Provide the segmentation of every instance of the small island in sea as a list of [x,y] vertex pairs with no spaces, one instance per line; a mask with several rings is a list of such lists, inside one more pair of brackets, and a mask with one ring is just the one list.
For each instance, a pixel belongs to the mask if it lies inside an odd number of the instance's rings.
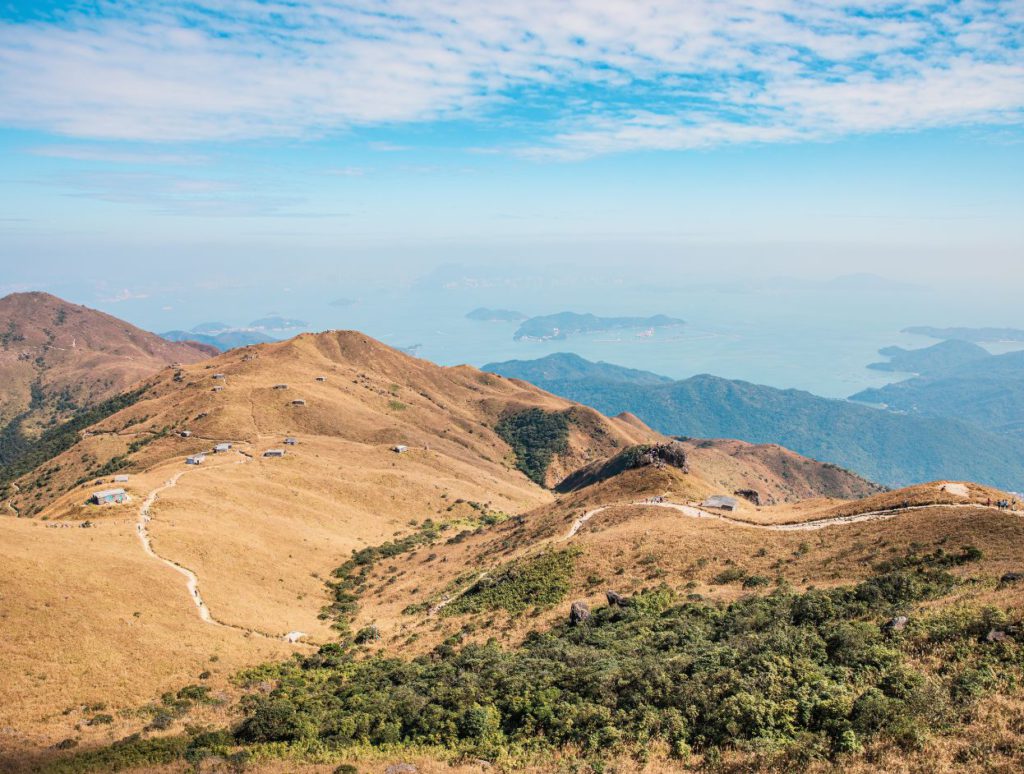
[[483,307],[479,307],[464,315],[469,319],[476,321],[481,321],[490,322],[494,321],[503,322],[519,322],[527,319],[528,316],[518,311],[503,309],[494,309]]
[[514,340],[530,339],[535,340],[561,340],[571,335],[601,332],[613,330],[637,328],[651,330],[655,328],[683,325],[685,321],[660,314],[648,317],[601,317],[587,313],[563,312],[530,318],[523,322],[513,335]]
[[900,332],[904,333],[925,336],[936,339],[947,340],[959,340],[979,343],[1006,342],[1011,341],[1015,342],[1024,341],[1024,330],[1013,328],[983,327],[979,328],[959,327],[947,327],[916,326],[905,328]]

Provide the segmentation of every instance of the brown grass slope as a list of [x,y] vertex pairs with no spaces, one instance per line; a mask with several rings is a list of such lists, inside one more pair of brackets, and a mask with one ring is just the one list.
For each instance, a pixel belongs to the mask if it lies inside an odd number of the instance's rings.
[[[515,514],[554,500],[516,468],[508,446],[492,429],[504,413],[532,407],[573,413],[569,449],[556,463],[563,467],[580,464],[636,443],[663,440],[644,426],[610,419],[539,390],[466,367],[444,368],[405,355],[355,332],[330,332],[226,353],[208,362],[165,369],[151,379],[144,398],[89,429],[78,444],[18,481],[11,506],[38,518],[0,518],[0,596],[4,618],[0,654],[5,663],[0,684],[0,749],[27,749],[74,735],[87,745],[129,729],[128,722],[102,727],[83,726],[80,710],[63,715],[64,709],[103,700],[115,714],[151,700],[169,685],[194,682],[199,671],[213,671],[211,686],[226,691],[229,668],[257,663],[280,651],[280,641],[200,622],[180,574],[143,553],[136,534],[139,509],[146,496],[180,473],[181,477],[155,501],[148,530],[157,553],[195,572],[204,601],[219,622],[276,636],[299,630],[318,643],[338,636],[318,614],[329,599],[325,579],[354,549],[383,542],[428,518],[444,520],[476,513],[467,503]],[[90,491],[110,485],[110,476],[94,474],[119,455],[126,458],[130,503],[100,508],[84,504]],[[184,455],[210,448],[215,441],[232,441],[234,448],[197,466],[184,466]],[[283,459],[263,458],[266,448],[286,448]],[[200,670],[215,654],[223,667]],[[390,451],[393,444],[408,445],[407,454]],[[296,446],[283,446],[286,435],[297,438]]]
[[[45,292],[14,293],[0,299],[0,428],[25,412],[30,411],[21,428],[30,436],[50,422],[66,419],[74,409],[89,406],[124,391],[130,386],[173,362],[191,363],[207,358],[217,351],[200,344],[170,342],[104,313],[64,301]],[[33,388],[41,397],[33,407]]]

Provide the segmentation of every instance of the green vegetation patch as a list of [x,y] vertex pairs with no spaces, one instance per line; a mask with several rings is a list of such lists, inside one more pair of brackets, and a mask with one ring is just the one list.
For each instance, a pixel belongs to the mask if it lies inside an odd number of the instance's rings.
[[119,395],[81,412],[70,420],[45,432],[39,439],[32,441],[25,439],[20,430],[21,422],[27,414],[15,419],[0,434],[0,485],[8,483],[31,471],[75,445],[80,439],[80,431],[132,405],[142,398],[148,388],[142,387],[137,390]]
[[333,627],[346,634],[350,633],[350,621],[357,611],[359,595],[375,564],[380,560],[394,557],[431,543],[438,538],[443,528],[428,518],[421,524],[416,532],[398,539],[375,546],[371,546],[353,551],[352,557],[334,571],[335,580],[328,583],[333,598],[330,604],[323,608],[320,615],[321,620],[334,619]]
[[[1024,639],[1019,622],[998,609],[956,605],[915,613],[921,602],[942,597],[957,585],[955,579],[931,560],[907,569],[879,573],[857,585],[795,593],[786,587],[726,604],[680,600],[666,587],[637,594],[627,608],[598,607],[584,624],[532,632],[521,646],[506,650],[496,642],[464,644],[458,634],[420,657],[407,659],[380,654],[365,657],[341,644],[325,645],[314,655],[245,672],[242,684],[276,687],[246,696],[242,703],[243,717],[224,752],[235,755],[271,749],[294,756],[310,750],[339,756],[352,749],[444,748],[453,754],[508,760],[570,748],[585,757],[644,756],[654,745],[684,760],[694,751],[714,763],[726,749],[751,754],[757,769],[798,771],[819,760],[852,765],[865,745],[879,740],[908,751],[923,749],[929,738],[962,729],[986,695],[1017,692],[1024,672]],[[510,588],[539,567],[548,566],[542,577],[561,576],[567,558],[551,554],[496,577],[491,589]],[[194,739],[131,744],[165,745],[148,754],[199,755],[201,750]],[[87,760],[107,765],[109,751],[89,752]],[[910,618],[900,629],[886,624],[897,612]],[[476,597],[498,603],[503,598],[481,588]]]
[[575,559],[580,553],[576,548],[562,551],[550,551],[538,556],[509,563],[493,574],[482,577],[458,598],[443,608],[442,614],[447,616],[503,609],[513,614],[521,613],[530,607],[545,608],[562,601],[568,593],[575,566]]
[[495,428],[496,433],[511,446],[516,458],[517,468],[539,485],[544,486],[547,470],[554,456],[568,452],[569,415],[563,412],[548,412],[538,408],[531,409],[507,415],[500,420]]

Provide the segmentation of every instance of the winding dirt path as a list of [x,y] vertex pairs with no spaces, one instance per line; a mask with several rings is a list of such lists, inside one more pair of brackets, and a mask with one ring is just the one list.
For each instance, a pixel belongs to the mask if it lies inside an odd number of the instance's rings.
[[[182,476],[193,471],[186,469],[177,472],[162,485],[152,490],[145,499],[140,507],[136,530],[144,552],[152,558],[163,563],[185,577],[190,600],[195,606],[200,617],[203,621],[212,625],[239,631],[245,634],[266,639],[281,640],[298,645],[316,645],[312,641],[306,640],[304,632],[292,632],[285,634],[275,634],[252,628],[229,623],[215,617],[203,599],[199,587],[199,580],[195,572],[181,564],[158,553],[153,546],[148,527],[153,517],[152,508],[161,493],[177,485]],[[234,464],[244,464],[252,460],[251,456],[238,452],[241,458]]]
[[829,517],[801,522],[774,524],[760,524],[707,511],[691,505],[669,502],[641,502],[635,502],[603,505],[588,511],[575,520],[563,541],[571,540],[591,518],[609,509],[621,507],[651,507],[675,510],[691,518],[716,520],[735,526],[772,531],[813,531],[833,526],[892,519],[915,511],[940,508],[953,509],[975,509],[1002,510],[991,506],[980,505],[976,503],[950,504],[946,503],[901,507],[857,514]]

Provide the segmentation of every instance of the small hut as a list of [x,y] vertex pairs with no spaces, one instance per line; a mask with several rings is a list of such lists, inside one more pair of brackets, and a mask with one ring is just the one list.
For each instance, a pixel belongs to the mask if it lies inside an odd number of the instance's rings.
[[232,443],[220,443],[215,445],[213,449],[215,453],[221,453],[229,451],[232,447]]
[[203,463],[205,459],[206,455],[202,453],[197,454],[186,457],[186,464],[193,465],[199,465]]
[[405,445],[395,445],[391,447],[392,451],[398,454],[402,454],[409,451],[409,447]]
[[281,458],[285,456],[285,452],[284,449],[269,449],[264,452],[263,456],[269,458]]
[[123,503],[128,500],[128,496],[126,492],[122,487],[114,489],[104,490],[92,493],[90,500],[91,504],[101,505]]
[[291,405],[301,407],[306,405],[306,401],[303,399],[296,399],[291,401]]
[[704,500],[701,505],[706,508],[713,508],[731,512],[736,510],[738,503],[734,497],[719,495],[715,495]]

